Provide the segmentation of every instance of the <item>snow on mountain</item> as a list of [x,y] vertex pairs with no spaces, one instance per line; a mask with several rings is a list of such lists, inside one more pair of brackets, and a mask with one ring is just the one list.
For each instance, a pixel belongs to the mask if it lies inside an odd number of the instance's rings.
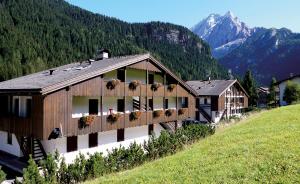
[[201,38],[209,43],[212,49],[212,52],[215,57],[220,58],[239,46],[249,37],[255,32],[255,29],[249,28],[245,23],[240,21],[230,10],[223,16],[213,13],[190,29]]

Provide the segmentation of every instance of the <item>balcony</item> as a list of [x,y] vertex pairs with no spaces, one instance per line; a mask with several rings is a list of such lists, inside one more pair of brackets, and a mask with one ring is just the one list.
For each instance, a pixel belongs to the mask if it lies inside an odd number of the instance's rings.
[[25,136],[32,134],[31,130],[32,124],[31,118],[26,118],[13,116],[10,116],[6,117],[0,117],[0,130],[7,131],[9,131],[15,133],[16,135]]
[[148,84],[147,86],[147,90],[148,96],[163,97],[165,94],[165,87],[163,85],[159,86],[153,86],[153,84]]
[[[103,92],[103,96],[124,96],[125,90],[125,83],[123,82],[116,82],[116,83],[115,85],[113,81],[105,81],[104,83],[103,90],[104,88]],[[108,89],[108,87],[111,87],[111,88],[112,89]],[[112,87],[110,86],[114,86]]]
[[135,119],[131,117],[132,115],[131,113],[127,114],[125,114],[125,128],[146,125],[148,124],[147,117],[147,112],[142,112],[138,111],[133,113],[140,113],[140,115],[135,117],[138,119]]
[[189,109],[187,108],[180,108],[182,109],[178,109],[178,120],[183,120],[189,118]]
[[165,92],[165,96],[171,97],[172,96],[176,96],[177,94],[177,85],[175,84],[171,84],[164,87],[166,88]]

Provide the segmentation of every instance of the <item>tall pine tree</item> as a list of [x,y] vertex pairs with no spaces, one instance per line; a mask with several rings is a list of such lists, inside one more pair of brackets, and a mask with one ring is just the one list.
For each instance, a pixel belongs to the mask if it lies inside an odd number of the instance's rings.
[[276,106],[277,101],[276,100],[276,82],[277,82],[275,78],[273,76],[269,89],[268,100],[268,104],[274,106]]
[[256,85],[255,81],[250,70],[248,70],[245,75],[243,81],[243,86],[247,93],[248,93],[249,97],[249,106],[253,106],[252,107],[257,105],[258,93],[257,95]]

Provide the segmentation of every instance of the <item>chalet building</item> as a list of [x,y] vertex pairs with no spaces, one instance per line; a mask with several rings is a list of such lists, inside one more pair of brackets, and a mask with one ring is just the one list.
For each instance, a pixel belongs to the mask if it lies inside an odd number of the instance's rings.
[[109,53],[103,50],[97,59],[75,63],[36,73],[0,83],[0,114],[0,150],[21,157],[27,157],[31,153],[36,160],[43,158],[48,153],[53,153],[56,149],[65,157],[67,163],[72,162],[79,152],[84,154],[88,153],[101,152],[105,153],[109,150],[120,145],[127,146],[133,142],[142,143],[149,138],[149,134],[159,135],[162,129],[173,131],[181,125],[182,119],[195,118],[196,114],[195,102],[196,92],[149,54],[145,54],[121,57],[109,58]]
[[290,76],[290,77],[277,82],[276,85],[278,86],[279,90],[279,104],[280,106],[284,106],[288,105],[286,101],[284,100],[283,99],[284,94],[286,86],[288,81],[290,81],[300,84],[300,73],[299,75],[295,75],[295,77],[292,73]]
[[206,81],[188,81],[187,84],[197,92],[196,106],[199,110],[196,114],[196,119],[201,122],[206,122],[215,123],[219,122],[223,118],[229,118],[235,116],[241,116],[244,109],[248,107],[248,95],[240,84],[237,80],[208,80]]
[[262,108],[266,108],[268,105],[268,96],[270,93],[269,88],[267,87],[261,87],[257,88],[258,99],[257,100],[257,107]]

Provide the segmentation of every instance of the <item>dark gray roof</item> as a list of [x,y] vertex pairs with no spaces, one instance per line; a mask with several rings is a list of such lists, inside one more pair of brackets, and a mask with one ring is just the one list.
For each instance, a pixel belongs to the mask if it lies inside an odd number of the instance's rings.
[[51,69],[44,71],[13,79],[6,81],[0,83],[0,91],[8,90],[9,91],[17,90],[32,91],[46,91],[51,90],[52,87],[59,88],[60,85],[65,86],[71,85],[79,81],[82,81],[102,74],[110,71],[114,69],[123,67],[149,58],[151,54],[139,54],[141,55],[136,55],[120,57],[116,57],[97,61],[93,61],[91,65],[86,61],[81,62],[83,63],[78,62],[58,67],[52,69],[54,70],[53,75],[50,75],[50,71]]
[[[117,57],[97,61],[93,61],[90,65],[88,60],[86,61],[74,63],[43,71],[25,76],[17,78],[2,82],[0,82],[0,92],[5,93],[13,91],[20,92],[36,92],[46,94],[57,90],[77,83],[100,75],[111,71],[117,69],[149,59],[155,63],[166,72],[179,81],[179,83],[195,96],[196,96],[196,92],[191,88],[183,81],[174,74],[167,68],[154,58],[148,53],[144,54],[134,55],[129,56]],[[55,70],[51,76],[50,74],[50,70]]]
[[225,90],[236,82],[238,81],[236,80],[211,80],[209,81],[187,81],[186,83],[197,92],[198,96],[218,96],[222,94]]

